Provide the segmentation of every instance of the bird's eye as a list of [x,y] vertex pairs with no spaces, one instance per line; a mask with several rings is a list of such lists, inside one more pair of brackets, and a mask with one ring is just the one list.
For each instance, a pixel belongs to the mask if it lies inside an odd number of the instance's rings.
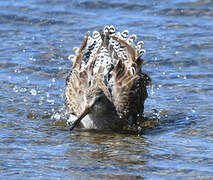
[[91,86],[91,79],[89,82],[89,86]]

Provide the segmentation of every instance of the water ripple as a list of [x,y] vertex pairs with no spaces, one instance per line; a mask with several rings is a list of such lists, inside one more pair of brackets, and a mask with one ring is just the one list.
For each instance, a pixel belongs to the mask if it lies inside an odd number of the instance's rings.
[[[213,92],[213,39],[212,0],[146,1],[90,0],[75,1],[71,0],[41,0],[17,1],[1,1],[0,26],[0,145],[0,176],[4,179],[111,179],[203,179],[212,179],[213,151],[213,132],[212,128],[213,108],[212,100]],[[65,78],[72,65],[67,59],[68,55],[73,53],[72,48],[80,45],[84,35],[88,30],[92,31],[103,28],[105,24],[115,24],[117,31],[127,29],[138,36],[138,40],[143,40],[147,52],[144,56],[143,70],[151,76],[152,84],[149,88],[149,96],[145,104],[145,115],[147,119],[144,130],[140,135],[100,131],[87,131],[80,129],[70,132],[66,125],[67,115],[64,109],[64,96]]]

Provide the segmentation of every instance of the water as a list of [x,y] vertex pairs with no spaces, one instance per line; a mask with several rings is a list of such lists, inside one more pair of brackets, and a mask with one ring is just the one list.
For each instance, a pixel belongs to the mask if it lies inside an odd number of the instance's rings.
[[[0,125],[0,179],[132,179],[213,179],[213,171],[213,64],[213,0],[144,1],[128,0],[97,1],[39,0],[20,1],[10,0],[0,2]],[[152,85],[149,89],[149,97],[145,105],[146,114],[156,115],[160,118],[158,125],[144,131],[141,136],[116,133],[76,130],[71,133],[65,123],[66,117],[63,110],[65,78],[72,65],[67,59],[68,55],[72,53],[72,47],[80,45],[85,32],[102,28],[107,24],[114,24],[117,30],[129,29],[130,33],[138,34],[138,39],[145,42],[144,48],[148,51],[144,57],[145,63],[143,69],[152,77]]]

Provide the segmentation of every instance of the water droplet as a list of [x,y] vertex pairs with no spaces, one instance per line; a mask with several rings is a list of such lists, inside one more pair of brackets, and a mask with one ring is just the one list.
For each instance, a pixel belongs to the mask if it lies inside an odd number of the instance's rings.
[[20,73],[22,71],[19,69],[15,69],[14,72],[16,73]]
[[20,92],[26,92],[28,90],[26,88],[22,88],[21,87]]
[[53,115],[53,119],[58,120],[60,120],[61,116],[59,113],[57,113]]
[[55,78],[52,78],[52,82],[55,82],[56,81]]
[[152,95],[155,94],[153,84],[151,88],[151,93]]
[[30,91],[31,95],[35,96],[36,94],[37,96],[37,91],[35,89],[31,89]]
[[14,86],[13,89],[13,91],[17,93],[19,91],[17,86]]
[[197,111],[195,109],[191,109],[191,112],[194,113]]
[[28,59],[32,61],[36,61],[36,60],[33,56]]
[[45,100],[49,103],[54,104],[54,100],[49,99]]

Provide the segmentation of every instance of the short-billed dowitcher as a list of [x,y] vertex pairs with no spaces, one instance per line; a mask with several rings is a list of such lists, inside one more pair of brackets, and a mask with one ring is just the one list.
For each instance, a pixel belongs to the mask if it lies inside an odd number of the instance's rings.
[[142,47],[144,42],[140,41],[135,44],[136,35],[128,35],[128,31],[126,30],[121,33],[119,32],[115,33],[115,29],[114,26],[105,26],[104,30],[94,31],[92,36],[89,36],[90,32],[87,32],[81,45],[80,48],[73,48],[76,54],[68,56],[73,62],[72,69],[67,78],[65,92],[66,100],[65,104],[69,117],[68,123],[71,125],[71,130],[76,126],[80,126],[89,129],[121,130],[125,127],[133,124],[137,122],[137,119],[143,116],[144,106],[144,102],[147,97],[147,85],[149,84],[150,80],[149,76],[142,71],[143,60],[141,57],[145,51]]

